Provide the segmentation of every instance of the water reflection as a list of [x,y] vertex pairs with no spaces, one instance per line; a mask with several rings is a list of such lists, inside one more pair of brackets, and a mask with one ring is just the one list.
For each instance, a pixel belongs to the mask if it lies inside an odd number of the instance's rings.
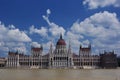
[[37,70],[39,69],[33,70],[28,70],[30,69],[26,70],[12,69],[0,69],[0,80],[116,80],[117,77],[118,79],[120,75],[119,72],[120,74],[120,69],[104,69],[88,70],[59,70],[61,69],[57,70],[51,70],[43,69]]

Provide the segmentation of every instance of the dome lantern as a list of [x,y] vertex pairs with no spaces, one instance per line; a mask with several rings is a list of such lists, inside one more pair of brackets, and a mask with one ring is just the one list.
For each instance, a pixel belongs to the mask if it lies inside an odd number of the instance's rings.
[[58,41],[57,40],[57,45],[66,45],[65,41],[64,40],[63,38],[62,40],[62,34],[60,34],[60,37]]

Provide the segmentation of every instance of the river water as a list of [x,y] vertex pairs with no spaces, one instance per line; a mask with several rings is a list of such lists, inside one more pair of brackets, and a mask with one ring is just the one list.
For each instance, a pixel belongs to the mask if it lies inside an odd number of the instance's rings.
[[103,69],[87,70],[79,69],[75,70],[71,69],[64,69],[66,70],[60,69],[37,69],[31,70],[33,69],[0,69],[0,80],[120,80],[120,69]]

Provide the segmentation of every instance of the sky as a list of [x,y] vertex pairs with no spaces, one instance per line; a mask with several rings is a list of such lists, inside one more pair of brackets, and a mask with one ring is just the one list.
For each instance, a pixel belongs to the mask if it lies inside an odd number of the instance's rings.
[[114,50],[117,55],[120,55],[120,0],[68,0],[0,0],[0,56],[7,56],[8,51],[18,51],[25,54],[30,54],[30,52],[31,46],[36,47],[40,47],[42,44],[43,48],[43,54],[45,54],[49,53],[50,44],[52,44],[54,49],[55,48],[57,40],[59,39],[60,34],[62,34],[64,39],[65,39],[67,45],[66,46],[68,47],[70,41],[73,53],[79,54],[79,47],[81,43],[84,47],[87,47],[90,43],[92,47],[92,54],[97,54],[101,53],[105,50],[108,51],[112,51]]

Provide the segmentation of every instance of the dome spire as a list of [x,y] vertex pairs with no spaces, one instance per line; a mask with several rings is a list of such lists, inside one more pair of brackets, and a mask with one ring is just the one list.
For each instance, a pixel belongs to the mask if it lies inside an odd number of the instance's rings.
[[66,44],[63,38],[62,39],[62,34],[60,34],[60,37],[58,41],[57,40],[57,45],[66,45]]
[[60,39],[62,39],[62,34],[60,34]]

